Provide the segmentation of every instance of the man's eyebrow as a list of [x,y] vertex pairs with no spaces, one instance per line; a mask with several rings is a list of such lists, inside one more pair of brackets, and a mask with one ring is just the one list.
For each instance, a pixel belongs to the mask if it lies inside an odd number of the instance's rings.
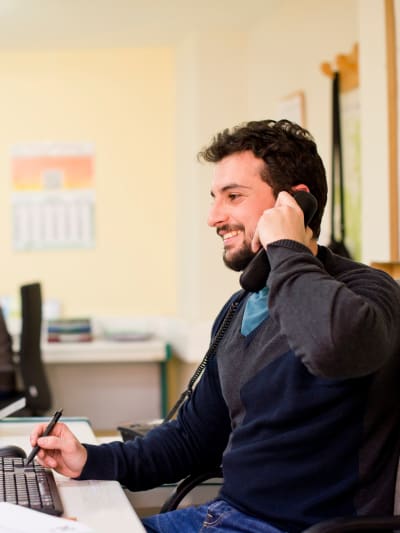
[[[231,183],[222,187],[222,188],[218,191],[222,193],[228,191],[232,189],[251,189],[251,187],[235,183]],[[210,190],[210,194],[213,198],[215,196],[214,192]]]

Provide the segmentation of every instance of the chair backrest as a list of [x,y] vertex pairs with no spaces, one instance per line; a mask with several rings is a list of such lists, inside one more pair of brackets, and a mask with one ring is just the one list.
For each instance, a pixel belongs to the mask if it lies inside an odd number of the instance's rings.
[[400,515],[400,460],[399,460],[397,472],[394,500],[394,515]]
[[13,357],[12,340],[7,328],[2,309],[0,306],[0,399],[7,398],[10,394],[14,394],[17,390],[16,377],[16,371],[13,362]]
[[22,326],[20,338],[20,360],[19,364],[27,406],[34,415],[43,415],[51,408],[52,402],[51,393],[42,359],[41,348],[42,304],[41,287],[39,283],[34,283],[22,286],[20,289],[21,301],[21,310]]

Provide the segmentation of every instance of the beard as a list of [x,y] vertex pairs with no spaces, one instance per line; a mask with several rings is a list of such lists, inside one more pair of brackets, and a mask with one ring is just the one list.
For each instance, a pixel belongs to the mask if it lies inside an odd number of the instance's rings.
[[244,270],[256,254],[256,253],[252,251],[250,246],[244,243],[241,249],[228,258],[227,256],[227,252],[225,249],[223,256],[223,260],[225,265],[229,268],[233,270],[238,272]]

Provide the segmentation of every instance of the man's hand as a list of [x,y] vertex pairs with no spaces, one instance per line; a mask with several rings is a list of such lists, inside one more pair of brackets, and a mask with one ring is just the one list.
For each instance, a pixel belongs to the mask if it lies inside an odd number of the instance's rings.
[[293,240],[301,243],[310,248],[313,235],[312,229],[304,227],[304,215],[302,210],[292,195],[285,191],[281,191],[278,195],[275,205],[271,208],[266,210],[260,218],[252,242],[252,247],[253,251],[257,251],[261,245],[265,248],[271,243],[283,239]]
[[59,473],[72,478],[80,476],[87,459],[87,452],[85,448],[70,430],[64,423],[57,423],[52,431],[50,436],[45,437],[41,437],[47,426],[47,423],[41,423],[34,428],[30,436],[30,442],[33,448],[36,444],[41,448],[36,456],[37,462],[43,466],[55,469]]

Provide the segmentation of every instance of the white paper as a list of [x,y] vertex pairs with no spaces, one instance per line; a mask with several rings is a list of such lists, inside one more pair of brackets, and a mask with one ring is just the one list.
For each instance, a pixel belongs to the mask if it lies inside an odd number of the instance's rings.
[[62,518],[56,517],[37,511],[20,506],[4,502],[0,502],[0,533],[94,533],[94,530],[79,522]]

